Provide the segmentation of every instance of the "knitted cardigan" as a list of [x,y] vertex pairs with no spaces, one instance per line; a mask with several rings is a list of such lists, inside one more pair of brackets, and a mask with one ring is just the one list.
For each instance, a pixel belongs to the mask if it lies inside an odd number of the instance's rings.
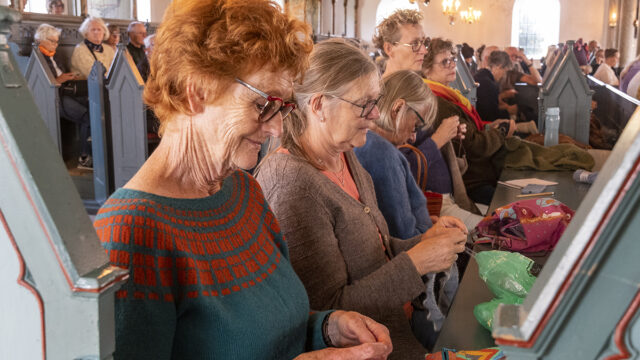
[[266,197],[279,221],[290,252],[293,266],[307,289],[312,308],[321,310],[334,308],[358,311],[389,327],[394,348],[391,359],[424,359],[426,351],[415,338],[402,306],[425,291],[425,284],[406,252],[420,240],[419,236],[405,241],[390,236],[384,217],[378,209],[374,187],[370,176],[360,164],[352,151],[347,151],[344,155],[360,196],[360,201],[353,198],[305,160],[291,154],[273,153],[262,161],[256,177],[262,186]]
[[374,184],[376,197],[380,210],[383,214],[389,228],[390,235],[402,239],[407,239],[421,234],[427,231],[432,225],[426,206],[426,199],[416,183],[406,158],[402,154],[393,144],[374,132],[370,131],[367,134],[367,140],[365,145],[359,148],[355,148],[354,151],[359,161],[371,176]]
[[[71,57],[71,71],[80,73],[80,79],[87,79],[91,71],[91,69],[96,60],[91,53],[87,46],[84,42],[79,42],[75,47]],[[110,46],[104,45],[102,53],[98,52],[94,52],[95,55],[98,61],[102,63],[107,71],[108,71],[115,56],[114,50]]]
[[128,189],[119,189],[108,199],[97,215],[94,225],[112,263],[130,271],[130,279],[116,294],[115,314],[116,320],[116,359],[289,359],[307,350],[323,348],[321,324],[327,312],[309,314],[309,302],[304,287],[291,266],[278,224],[254,178],[241,171],[236,171],[224,180],[221,189],[212,196],[198,199],[174,199]]

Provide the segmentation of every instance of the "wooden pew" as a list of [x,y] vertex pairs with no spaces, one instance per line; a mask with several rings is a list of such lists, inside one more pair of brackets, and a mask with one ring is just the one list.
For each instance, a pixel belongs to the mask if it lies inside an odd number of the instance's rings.
[[115,349],[115,323],[114,312],[115,292],[128,276],[127,271],[110,265],[108,257],[101,245],[57,149],[40,115],[33,97],[7,45],[8,23],[19,19],[18,13],[5,7],[0,7],[0,172],[0,261],[2,267],[0,274],[2,321],[3,330],[0,339],[0,359],[111,359]]
[[61,130],[59,110],[60,106],[59,87],[55,79],[55,74],[53,74],[47,65],[43,55],[34,45],[34,49],[31,53],[27,67],[24,74],[32,94],[37,107],[45,124],[49,130],[50,135],[60,154],[62,153]]
[[146,160],[149,154],[146,109],[142,99],[142,95],[144,88],[144,83],[131,57],[121,43],[108,75],[106,87],[109,94],[113,170],[115,188],[122,187],[138,170]]
[[[589,86],[583,73],[578,64],[573,51],[566,51],[551,69],[549,76],[545,76],[539,96],[538,107],[538,128],[543,133],[546,109],[550,107],[560,107],[560,118],[559,133],[569,136],[576,140],[585,144],[589,144],[590,113],[591,100],[593,93]],[[573,48],[573,40],[566,43],[569,49]]]
[[597,103],[597,107],[592,111],[600,123],[603,136],[609,145],[613,147],[633,114],[640,103],[640,101],[620,91],[616,88],[600,81],[589,75],[587,78],[590,88],[594,91],[593,100]]
[[449,86],[460,91],[471,103],[475,107],[477,100],[477,91],[478,85],[475,81],[462,55],[461,51],[462,45],[457,45],[457,49],[458,49],[456,57],[457,57],[456,68],[456,80],[448,85]]

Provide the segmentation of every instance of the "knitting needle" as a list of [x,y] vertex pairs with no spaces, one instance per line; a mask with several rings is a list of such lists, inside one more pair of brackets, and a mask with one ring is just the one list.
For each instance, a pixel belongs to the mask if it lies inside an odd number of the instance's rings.
[[507,187],[517,189],[521,189],[522,187],[505,182],[501,181],[496,182],[501,185],[503,185]]
[[516,196],[519,198],[529,197],[546,196],[553,196],[554,194],[554,192],[544,192],[540,193],[528,194],[522,194]]

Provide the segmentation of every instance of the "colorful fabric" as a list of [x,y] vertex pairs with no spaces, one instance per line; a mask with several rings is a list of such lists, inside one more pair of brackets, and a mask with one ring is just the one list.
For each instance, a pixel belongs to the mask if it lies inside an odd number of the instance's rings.
[[458,91],[440,83],[425,79],[422,80],[429,86],[431,90],[435,95],[455,104],[459,107],[473,120],[476,125],[478,130],[482,131],[484,129],[484,125],[489,124],[489,122],[483,121],[479,114],[466,97],[465,97]]
[[479,350],[475,350],[459,351],[457,352],[449,350],[447,355],[443,355],[442,351],[441,353],[428,354],[425,358],[425,360],[440,360],[448,358],[450,360],[497,360],[506,359],[506,357],[500,349],[496,347],[497,348],[490,348]]
[[45,48],[45,47],[41,45],[40,44],[38,48],[45,56],[50,57],[54,56],[56,52],[54,49],[54,51],[50,51]]
[[473,235],[478,238],[475,243],[490,243],[497,247],[519,252],[552,251],[573,217],[574,211],[561,202],[552,198],[539,198],[519,201],[497,208],[492,214],[484,218],[476,227]]
[[224,180],[221,189],[212,196],[198,199],[174,199],[129,189],[118,189],[99,210],[94,225],[112,264],[130,270],[130,280],[116,293],[116,346],[115,359],[223,359],[292,358],[305,351],[325,347],[322,337],[321,324],[326,312],[309,315],[309,303],[305,289],[288,261],[288,251],[276,219],[265,200],[259,185],[252,177],[241,171],[236,171]]

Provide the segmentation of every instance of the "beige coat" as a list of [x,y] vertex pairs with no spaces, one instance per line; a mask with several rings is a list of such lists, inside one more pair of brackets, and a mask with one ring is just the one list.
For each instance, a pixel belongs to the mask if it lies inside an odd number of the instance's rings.
[[403,310],[403,305],[415,298],[425,290],[425,284],[405,251],[417,243],[420,237],[407,240],[402,240],[390,237],[385,220],[378,208],[373,184],[370,176],[357,160],[353,152],[349,151],[345,155],[360,196],[360,201],[355,200],[306,161],[290,154],[274,153],[264,160],[256,177],[262,187],[267,200],[276,215],[289,248],[291,263],[304,284],[309,296],[312,310],[341,309],[358,311],[386,325],[390,330],[394,348],[391,359],[424,359],[426,351],[415,338]]
[[[80,73],[80,79],[87,79],[95,60],[89,49],[85,43],[81,42],[75,46],[71,59],[71,71]],[[97,59],[104,65],[106,70],[108,71],[115,55],[114,51],[110,46],[104,45],[102,53],[94,52]]]

